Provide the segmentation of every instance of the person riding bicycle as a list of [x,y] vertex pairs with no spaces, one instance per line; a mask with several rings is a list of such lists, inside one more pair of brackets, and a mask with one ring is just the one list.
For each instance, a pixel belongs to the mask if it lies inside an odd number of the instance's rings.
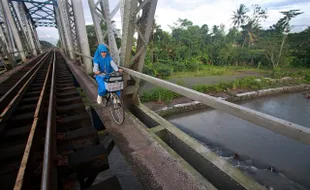
[[[94,63],[93,71],[95,74],[95,78],[98,84],[98,92],[97,103],[100,104],[102,103],[102,99],[106,94],[107,92],[105,84],[104,79],[108,77],[107,74],[109,74],[113,72],[114,71],[122,72],[122,68],[120,70],[113,60],[108,51],[108,49],[104,44],[100,44],[97,48],[96,52],[95,52],[93,61]],[[120,96],[120,91],[118,91],[116,95]]]

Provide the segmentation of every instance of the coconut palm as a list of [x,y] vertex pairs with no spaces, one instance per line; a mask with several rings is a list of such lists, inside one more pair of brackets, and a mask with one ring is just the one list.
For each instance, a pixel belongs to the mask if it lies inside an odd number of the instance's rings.
[[235,11],[233,12],[233,16],[232,18],[234,26],[240,27],[241,25],[246,24],[244,23],[248,20],[248,16],[246,14],[249,10],[244,4],[240,4],[239,8]]

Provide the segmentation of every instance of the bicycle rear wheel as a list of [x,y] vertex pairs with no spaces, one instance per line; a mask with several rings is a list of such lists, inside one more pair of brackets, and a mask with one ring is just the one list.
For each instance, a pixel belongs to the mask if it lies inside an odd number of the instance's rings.
[[120,125],[121,124],[125,121],[124,120],[125,117],[123,104],[121,100],[117,95],[116,93],[111,93],[110,100],[110,111],[114,121],[118,124]]

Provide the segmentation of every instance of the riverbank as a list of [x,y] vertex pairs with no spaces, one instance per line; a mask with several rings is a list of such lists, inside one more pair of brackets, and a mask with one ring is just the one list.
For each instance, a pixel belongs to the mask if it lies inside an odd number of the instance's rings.
[[307,90],[304,94],[305,98],[310,99],[310,89],[308,92]]
[[[234,102],[243,100],[256,98],[264,96],[293,92],[309,91],[310,87],[309,82],[302,77],[296,78],[285,77],[281,79],[260,78],[258,79],[252,78],[252,83],[250,82],[253,86],[253,81],[255,81],[257,90],[253,90],[250,88],[240,88],[230,89],[225,87],[230,85],[228,84],[220,84],[202,88],[203,87],[194,89],[203,92],[209,89],[213,90],[205,93],[218,98],[223,99],[227,101]],[[165,95],[170,97],[169,101],[151,101],[143,103],[148,107],[162,116],[165,117],[194,110],[203,109],[207,108],[208,106],[201,103],[179,95],[169,91],[168,93],[163,89],[158,91],[159,94]],[[246,79],[247,82],[250,79]],[[217,86],[220,89],[216,89]],[[237,82],[235,82],[232,85],[233,85]],[[259,85],[257,84],[262,83]]]
[[[250,76],[257,76],[255,77],[262,76],[270,76],[272,72],[263,69],[259,69],[242,67],[215,67],[209,66],[204,69],[200,71],[194,72],[175,72],[170,76],[163,79],[189,88],[195,87],[193,86],[198,85],[211,85],[226,82],[231,82],[237,79]],[[143,82],[141,89],[142,94],[156,88],[156,86],[147,82]]]

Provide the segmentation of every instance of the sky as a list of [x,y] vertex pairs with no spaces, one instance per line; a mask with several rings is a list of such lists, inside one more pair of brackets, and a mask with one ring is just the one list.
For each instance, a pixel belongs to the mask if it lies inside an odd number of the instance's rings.
[[[169,25],[172,26],[174,22],[178,20],[178,18],[185,18],[191,21],[196,25],[202,26],[203,24],[207,24],[210,28],[214,25],[224,24],[226,28],[232,27],[232,22],[231,18],[233,13],[239,6],[242,3],[249,7],[254,4],[258,4],[264,8],[266,8],[268,13],[268,17],[266,21],[262,23],[263,28],[268,28],[279,20],[282,16],[281,11],[286,11],[292,9],[299,9],[304,13],[295,18],[291,22],[292,28],[292,32],[298,32],[310,26],[310,0],[158,0],[155,16],[157,24],[161,25],[162,29],[171,32]],[[37,28],[39,38],[50,42],[55,45],[59,37],[57,29],[53,28]],[[87,24],[92,24],[92,20],[89,8],[88,0],[82,0],[85,22]],[[119,10],[113,19],[118,29],[121,28],[121,20],[120,13]],[[109,0],[110,4],[110,12],[115,7],[118,0]]]

